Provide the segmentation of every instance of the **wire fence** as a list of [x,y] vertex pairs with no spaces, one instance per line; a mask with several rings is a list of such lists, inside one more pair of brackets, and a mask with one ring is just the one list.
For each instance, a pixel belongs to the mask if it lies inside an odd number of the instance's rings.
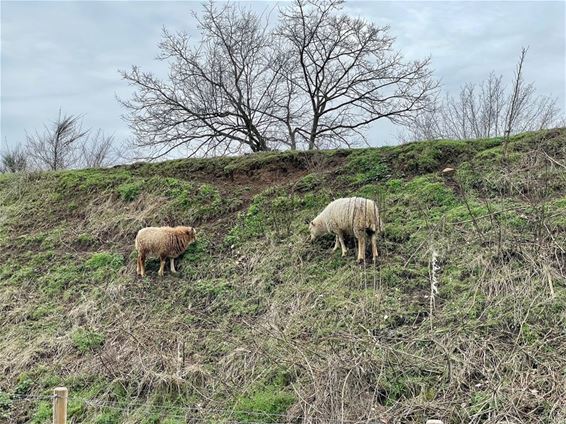
[[[162,418],[182,420],[187,423],[213,422],[214,419],[221,419],[224,424],[262,424],[308,423],[316,424],[320,423],[369,424],[381,424],[387,421],[376,418],[353,419],[311,416],[293,416],[289,414],[250,410],[204,407],[198,404],[188,405],[158,405],[148,402],[133,400],[125,401],[115,401],[104,399],[92,399],[76,396],[68,396],[64,398],[66,411],[66,404],[72,404],[74,411],[79,411],[78,406],[82,405],[88,409],[104,411],[110,410],[118,412],[122,415],[157,413],[161,414]],[[10,418],[8,414],[14,410],[15,403],[24,402],[52,402],[55,406],[55,401],[61,396],[53,395],[9,394],[0,391],[0,399],[8,399],[12,405],[3,411],[7,404],[0,402],[0,418]],[[86,412],[82,409],[81,414]],[[242,419],[236,416],[247,418]],[[58,420],[53,422],[58,424]]]

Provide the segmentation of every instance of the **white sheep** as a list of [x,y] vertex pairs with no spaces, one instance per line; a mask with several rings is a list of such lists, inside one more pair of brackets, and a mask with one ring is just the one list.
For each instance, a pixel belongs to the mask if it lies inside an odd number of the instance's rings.
[[311,241],[322,235],[331,233],[336,235],[336,241],[333,251],[337,250],[340,245],[342,249],[342,256],[347,255],[347,250],[344,240],[344,235],[353,235],[358,240],[358,262],[365,262],[366,235],[370,235],[371,239],[373,261],[375,262],[378,255],[377,242],[378,233],[383,231],[383,225],[378,208],[375,202],[368,199],[357,197],[343,198],[332,201],[309,225],[311,237]]
[[171,272],[176,273],[174,259],[181,255],[185,251],[188,246],[196,240],[196,232],[194,228],[183,226],[176,227],[147,227],[138,231],[135,241],[135,247],[138,253],[137,264],[137,274],[143,277],[145,274],[145,260],[148,255],[157,256],[160,260],[159,276],[164,276],[165,258],[170,257]]

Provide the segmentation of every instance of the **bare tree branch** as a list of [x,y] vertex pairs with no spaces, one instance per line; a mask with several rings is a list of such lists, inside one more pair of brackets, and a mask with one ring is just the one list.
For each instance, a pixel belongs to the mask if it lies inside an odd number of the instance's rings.
[[130,72],[123,72],[123,77],[137,90],[132,99],[122,102],[128,111],[125,117],[134,133],[138,147],[158,148],[158,157],[184,144],[202,152],[216,151],[219,146],[228,151],[240,150],[244,147],[252,151],[270,150],[269,136],[280,124],[274,117],[277,106],[272,99],[278,84],[278,72],[273,70],[271,41],[266,22],[259,16],[238,6],[230,4],[218,7],[210,3],[205,5],[203,16],[197,16],[202,37],[200,44],[192,46],[186,34],[171,34],[164,30],[159,59],[168,61],[170,66],[168,81],[161,81],[151,74],[141,72],[134,66]]
[[114,164],[116,160],[116,156],[113,149],[114,137],[106,135],[100,128],[96,133],[84,138],[84,140],[80,147],[81,156],[80,163],[81,167],[92,168],[97,168],[106,167]]
[[77,164],[77,151],[79,142],[87,136],[88,130],[82,130],[82,116],[74,115],[63,116],[60,110],[57,120],[53,122],[51,126],[45,126],[42,134],[37,131],[32,134],[26,134],[26,139],[25,150],[33,165],[39,169],[54,170],[65,169],[73,166]]
[[393,38],[388,35],[388,28],[377,27],[365,21],[339,14],[341,1],[310,2],[298,0],[293,7],[280,11],[280,25],[273,29],[263,17],[234,4],[216,6],[212,3],[205,4],[202,16],[197,16],[202,37],[196,45],[184,33],[172,34],[164,30],[159,59],[168,62],[171,71],[165,81],[134,67],[122,76],[137,90],[129,100],[121,100],[127,111],[125,117],[134,133],[136,146],[145,149],[151,158],[162,157],[184,146],[203,155],[224,152],[258,151],[282,148],[319,148],[324,146],[351,145],[364,138],[364,129],[377,119],[386,118],[394,122],[404,122],[410,115],[427,107],[437,84],[431,79],[429,60],[405,62],[399,54],[392,50]]
[[27,157],[25,151],[19,147],[12,148],[14,149],[7,148],[2,152],[0,152],[0,173],[10,173],[21,172],[27,170],[28,165],[27,161]]
[[446,95],[443,101],[437,103],[436,107],[417,116],[408,128],[409,132],[405,139],[419,140],[443,138],[462,139],[502,136],[506,137],[521,132],[559,126],[564,123],[564,118],[557,104],[557,99],[544,96],[537,96],[533,83],[524,83],[523,72],[527,49],[522,49],[510,92],[505,89],[502,77],[491,73],[488,78],[478,85],[468,83],[463,86],[457,96]]
[[296,0],[293,6],[282,12],[282,20],[279,33],[287,42],[301,72],[289,75],[297,89],[309,99],[310,111],[298,125],[297,131],[307,137],[309,149],[321,147],[331,139],[344,140],[350,135],[364,136],[358,129],[363,129],[376,120],[386,118],[397,123],[403,123],[416,112],[426,110],[438,85],[432,78],[429,59],[407,62],[393,48],[394,39],[388,34],[389,28],[376,26],[361,19],[353,18],[339,13],[343,1],[318,1]]

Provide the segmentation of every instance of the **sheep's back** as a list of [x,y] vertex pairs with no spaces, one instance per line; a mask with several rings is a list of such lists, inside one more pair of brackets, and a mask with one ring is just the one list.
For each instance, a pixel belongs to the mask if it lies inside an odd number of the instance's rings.
[[379,231],[379,218],[376,204],[372,200],[356,197],[346,198],[337,199],[330,203],[321,214],[329,230],[333,232],[339,231],[352,234],[368,229],[375,231]]
[[160,255],[167,253],[169,246],[170,233],[166,228],[152,227],[146,227],[139,231],[136,238],[136,248],[140,251],[142,251],[146,254]]

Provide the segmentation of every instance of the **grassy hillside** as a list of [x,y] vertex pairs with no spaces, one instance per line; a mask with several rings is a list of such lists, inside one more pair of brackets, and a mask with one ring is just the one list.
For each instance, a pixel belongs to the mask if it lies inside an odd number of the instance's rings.
[[[71,423],[374,422],[423,423],[426,418],[440,418],[449,423],[482,422],[565,423],[566,373],[566,129],[516,135],[504,149],[501,139],[427,142],[375,149],[257,154],[234,158],[179,160],[106,169],[0,176],[0,421],[50,423],[50,394],[53,386],[69,386]],[[307,222],[335,197],[360,195],[380,201],[386,228],[379,245],[382,255],[377,265],[356,266],[352,241],[348,258],[332,252],[333,236],[309,244]],[[137,230],[145,225],[196,225],[199,238],[179,260],[178,275],[157,276],[158,261],[149,261],[147,278],[136,278],[133,242]],[[440,172],[446,166],[455,167],[455,174]]]

